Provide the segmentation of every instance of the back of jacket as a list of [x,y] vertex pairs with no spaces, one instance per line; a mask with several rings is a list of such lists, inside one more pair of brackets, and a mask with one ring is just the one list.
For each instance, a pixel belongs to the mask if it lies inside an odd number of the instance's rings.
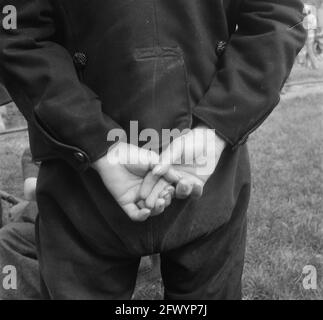
[[0,30],[0,59],[1,75],[11,95],[29,122],[32,150],[36,160],[63,158],[78,170],[84,170],[107,151],[107,133],[113,128],[122,128],[129,132],[130,121],[138,121],[139,130],[150,128],[157,130],[179,128],[191,128],[194,119],[205,122],[233,147],[243,144],[253,130],[258,127],[278,103],[280,90],[293,64],[294,59],[304,42],[304,31],[301,24],[303,5],[297,0],[112,0],[0,0],[1,5],[14,5],[17,10],[18,30]]

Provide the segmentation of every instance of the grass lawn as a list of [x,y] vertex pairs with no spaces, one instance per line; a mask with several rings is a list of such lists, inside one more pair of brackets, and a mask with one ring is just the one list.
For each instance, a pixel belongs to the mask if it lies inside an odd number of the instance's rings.
[[310,69],[297,65],[296,64],[292,71],[289,80],[291,82],[298,82],[306,80],[312,81],[315,80],[323,80],[322,77],[322,73],[323,61],[319,61],[319,68],[315,70]]
[[[312,94],[304,98],[284,99],[262,127],[250,138],[250,149],[253,171],[253,193],[249,213],[249,231],[244,280],[244,295],[246,299],[323,299],[323,221],[322,216],[323,172],[323,146],[322,142],[323,122],[323,93]],[[0,188],[20,196],[22,182],[20,168],[20,157],[24,148],[27,144],[27,136],[23,134],[0,137]],[[318,275],[318,291],[307,291],[303,289],[302,282],[304,277],[302,273],[304,266],[311,264],[317,267]]]
[[[323,220],[322,203],[323,187],[323,146],[322,142],[323,122],[323,91],[319,94],[283,101],[266,122],[254,135],[249,142],[253,172],[253,193],[249,213],[249,231],[245,271],[244,276],[244,294],[246,299],[323,299]],[[318,271],[319,291],[307,291],[303,289],[302,282],[304,277],[302,272],[305,265],[315,265]]]
[[307,68],[298,64],[295,64],[293,69],[288,80],[290,81],[288,82],[297,82],[308,81],[323,80],[322,74],[323,72],[323,62],[322,58],[319,60],[317,60],[318,69],[315,70]]

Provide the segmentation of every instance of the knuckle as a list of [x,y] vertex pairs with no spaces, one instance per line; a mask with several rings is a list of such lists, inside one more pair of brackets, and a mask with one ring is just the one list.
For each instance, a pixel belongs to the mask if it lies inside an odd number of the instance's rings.
[[153,200],[149,199],[147,199],[145,203],[147,208],[151,210],[154,208],[154,204]]

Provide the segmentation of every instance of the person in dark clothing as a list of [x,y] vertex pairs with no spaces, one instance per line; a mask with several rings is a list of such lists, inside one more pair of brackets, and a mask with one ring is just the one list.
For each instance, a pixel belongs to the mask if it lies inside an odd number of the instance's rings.
[[16,267],[17,271],[17,289],[6,289],[0,285],[0,300],[12,300],[41,299],[39,271],[39,265],[37,255],[35,237],[35,223],[38,210],[35,200],[35,189],[39,168],[37,164],[33,162],[30,150],[26,149],[23,154],[22,159],[22,163],[24,183],[24,197],[29,203],[21,209],[22,211],[19,215],[18,219],[0,229],[0,267],[7,265],[12,265]]
[[[259,127],[279,102],[281,89],[305,40],[301,0],[156,0],[152,1],[72,0],[11,0],[10,4],[17,7],[18,30],[0,30],[0,66],[1,76],[10,94],[28,121],[32,153],[37,161],[42,161],[37,187],[37,200],[40,212],[37,221],[37,243],[42,281],[42,297],[53,299],[129,299],[132,295],[141,256],[159,252],[166,299],[240,299],[246,235],[246,215],[250,194],[250,169],[246,142],[250,134]],[[139,132],[151,128],[161,136],[163,129],[191,129],[173,141],[172,148],[157,143],[151,151],[130,141],[115,143],[107,139],[114,130],[123,130],[129,137],[132,121],[137,121]],[[198,156],[189,164],[177,161],[190,152]],[[124,161],[128,154],[143,160],[137,163]],[[204,165],[208,170],[202,174],[198,170],[206,153]],[[169,158],[171,148],[175,153],[174,160]],[[9,4],[8,0],[0,0],[1,5]]]

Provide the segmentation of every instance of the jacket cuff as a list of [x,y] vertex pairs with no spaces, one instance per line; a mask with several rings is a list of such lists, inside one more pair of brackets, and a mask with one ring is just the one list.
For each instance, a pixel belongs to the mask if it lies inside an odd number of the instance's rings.
[[95,139],[95,143],[93,143],[93,148],[90,150],[86,150],[80,147],[69,144],[64,143],[60,141],[45,129],[36,116],[34,116],[33,121],[34,125],[39,132],[42,136],[43,142],[47,145],[51,151],[51,155],[47,157],[39,157],[35,156],[35,161],[43,161],[55,159],[61,159],[68,163],[72,167],[77,171],[81,173],[85,171],[96,161],[106,155],[109,149],[115,142],[108,142],[107,137],[108,129],[104,128],[100,130],[103,132],[107,132],[106,134],[102,134],[102,139]]
[[214,130],[216,134],[220,137],[227,143],[227,147],[234,151],[241,146],[247,143],[249,136],[259,125],[252,128],[251,130],[244,134],[236,135],[234,131],[234,123],[232,126],[233,129],[231,131],[231,126],[225,126],[220,120],[216,119],[213,112],[207,108],[196,107],[192,114],[200,121],[203,122],[209,127]]
[[214,129],[217,134],[228,143],[229,147],[233,151],[234,151],[241,146],[247,143],[249,137],[267,118],[272,112],[275,107],[279,104],[280,100],[280,96],[279,96],[271,106],[267,108],[267,112],[263,113],[260,117],[256,118],[254,116],[253,120],[248,122],[248,126],[244,125],[241,125],[242,122],[240,117],[234,116],[229,114],[225,117],[226,116],[221,117],[216,113],[214,108],[198,105],[193,111],[193,115],[199,119],[205,122],[210,128]]

